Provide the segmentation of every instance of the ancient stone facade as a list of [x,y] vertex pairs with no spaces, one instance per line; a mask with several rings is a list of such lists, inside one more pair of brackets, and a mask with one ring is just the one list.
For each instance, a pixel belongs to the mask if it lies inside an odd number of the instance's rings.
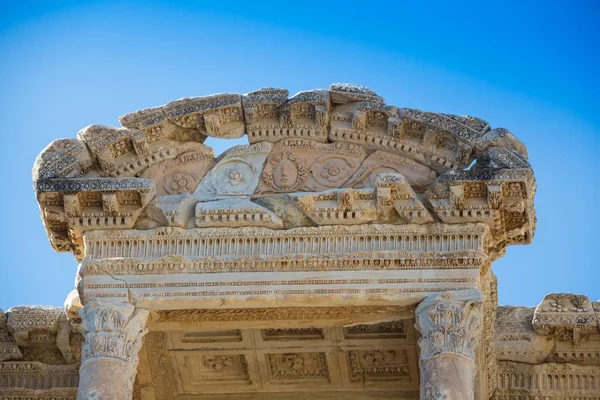
[[[20,306],[0,313],[0,399],[339,399],[419,398],[424,399],[600,399],[600,305],[581,295],[551,294],[534,310],[521,307],[498,307],[492,262],[503,255],[507,245],[531,243],[535,229],[535,180],[525,146],[510,132],[474,117],[439,114],[392,106],[367,87],[335,83],[327,90],[303,91],[289,98],[288,90],[267,88],[243,95],[225,94],[176,100],[164,106],[139,111],[120,117],[121,129],[93,124],[79,132],[76,139],[60,139],[50,144],[36,160],[33,171],[34,187],[51,246],[57,251],[72,252],[79,263],[75,289],[61,308]],[[207,137],[238,138],[246,135],[250,144],[233,147],[215,159],[213,150],[202,143]]]

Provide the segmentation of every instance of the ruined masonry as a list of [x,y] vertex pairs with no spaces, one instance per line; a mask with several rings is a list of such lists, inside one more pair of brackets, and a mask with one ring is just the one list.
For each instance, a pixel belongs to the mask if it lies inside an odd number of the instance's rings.
[[[496,279],[490,266],[510,245],[531,243],[535,229],[535,181],[526,148],[508,129],[493,128],[483,119],[392,107],[371,89],[351,84],[334,84],[327,90],[304,91],[290,97],[286,89],[264,88],[244,95],[226,94],[188,98],[121,116],[121,128],[90,124],[73,138],[55,140],[39,154],[33,169],[34,188],[50,244],[58,252],[72,252],[79,263],[75,290],[67,295],[64,307],[18,306],[0,313],[0,399],[171,400],[411,399],[436,400],[490,399],[501,400],[600,399],[600,304],[582,295],[555,293],[547,295],[536,308],[498,307]],[[247,135],[248,145],[234,146],[218,157],[203,143],[207,137],[238,138]]]

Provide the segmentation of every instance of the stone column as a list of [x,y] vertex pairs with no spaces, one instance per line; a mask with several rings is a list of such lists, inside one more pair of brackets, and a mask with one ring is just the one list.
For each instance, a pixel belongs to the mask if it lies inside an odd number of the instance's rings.
[[143,337],[147,331],[146,324],[150,311],[135,308],[131,303],[102,303],[90,301],[80,311],[85,341],[82,350],[79,386],[77,400],[132,400],[134,382],[138,364],[138,352],[141,347]]
[[420,352],[420,400],[474,400],[475,356],[475,351],[479,335],[482,318],[482,303],[483,297],[480,291],[473,289],[461,291],[444,292],[429,296],[416,307],[416,328],[420,334],[419,344]]

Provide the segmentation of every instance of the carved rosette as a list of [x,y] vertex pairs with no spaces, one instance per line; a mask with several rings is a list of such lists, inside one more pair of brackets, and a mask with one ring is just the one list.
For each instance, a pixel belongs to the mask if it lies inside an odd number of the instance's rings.
[[142,339],[147,332],[146,323],[150,311],[137,309],[130,303],[107,304],[90,302],[80,310],[83,332],[85,340],[82,351],[82,362],[80,370],[80,379],[78,399],[130,399],[132,395],[133,385],[137,370],[139,351],[142,345]]

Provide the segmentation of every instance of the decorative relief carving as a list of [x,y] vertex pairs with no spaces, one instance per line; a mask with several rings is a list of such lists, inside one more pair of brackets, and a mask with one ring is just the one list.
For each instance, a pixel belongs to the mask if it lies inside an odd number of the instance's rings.
[[249,197],[254,191],[258,183],[264,162],[270,151],[272,146],[270,143],[259,143],[254,145],[238,146],[232,148],[218,158],[217,163],[207,174],[198,186],[194,193],[195,197],[202,201],[222,199],[238,196],[243,197]]
[[280,353],[276,354],[266,354],[267,362],[271,381],[285,381],[302,379],[315,380],[329,380],[328,367],[325,353]]
[[353,350],[346,353],[349,367],[350,377],[350,382],[363,382],[366,380],[375,380],[379,379],[388,380],[410,380],[408,357],[407,350]]
[[342,143],[323,144],[314,140],[300,139],[286,139],[277,143],[267,161],[260,184],[255,194],[263,196],[267,194],[325,190],[340,187],[347,181],[358,168],[366,153],[360,146]]
[[234,357],[218,355],[216,356],[203,357],[204,366],[216,372],[221,372],[229,367],[234,364]]
[[563,364],[547,363],[539,365],[531,365],[522,363],[500,362],[498,368],[498,387],[492,396],[493,400],[506,399],[539,399],[543,398],[552,399],[576,398],[595,399],[600,398],[600,366],[579,366],[571,364]]
[[347,339],[367,339],[371,338],[376,339],[388,338],[399,339],[407,339],[407,330],[402,319],[397,321],[380,323],[374,324],[361,324],[350,327],[344,328],[344,337]]
[[377,212],[375,200],[375,191],[367,189],[334,189],[323,192],[293,195],[297,203],[297,207],[306,215],[319,225],[341,225],[366,223],[377,219]]
[[187,151],[193,151],[198,147],[196,142],[183,142],[167,138],[160,132],[141,131],[122,128],[116,128],[100,125],[91,125],[79,131],[78,136],[86,144],[97,159],[100,167],[104,174],[114,177],[132,177],[153,165],[166,160],[170,160]]
[[[262,177],[262,181],[275,193],[283,193],[299,191],[299,188],[305,183],[308,178],[308,167],[305,159],[290,152],[280,152],[269,158]],[[263,192],[262,185],[258,190],[259,194]]]
[[9,309],[7,313],[8,315],[7,327],[19,346],[27,346],[35,342],[51,341],[55,341],[59,321],[62,311],[61,307],[43,306],[17,306]]
[[205,351],[187,351],[173,350],[169,355],[175,371],[178,371],[181,377],[181,385],[184,391],[193,393],[228,392],[242,390],[246,391],[257,388],[257,384],[253,366],[248,365],[254,361],[248,358],[251,353],[246,351],[242,354],[229,350],[221,352],[211,350]]
[[77,139],[59,139],[54,141],[43,150],[37,158],[33,167],[32,176],[34,182],[41,179],[64,178],[79,178],[85,176],[99,176],[95,169],[95,159],[89,152],[85,144],[81,141]]
[[201,228],[208,227],[225,227],[248,226],[261,226],[273,229],[280,229],[283,227],[281,219],[267,209],[251,201],[241,198],[231,198],[222,200],[207,202],[200,202],[196,204],[196,226]]
[[434,113],[404,108],[400,110],[401,122],[398,127],[397,132],[400,138],[416,138],[423,139],[428,161],[437,172],[442,173],[450,169],[466,168],[471,162],[475,155],[474,147],[477,140],[490,130],[489,123],[478,118],[468,116],[464,117],[455,115]]
[[331,128],[329,134],[329,140],[333,142],[347,142],[360,145],[369,150],[381,150],[399,155],[406,158],[425,164],[426,160],[421,141],[412,141],[400,139],[397,133],[400,121],[397,108],[374,102],[362,101],[336,106],[331,114]]
[[171,160],[164,161],[149,168],[139,175],[142,178],[149,178],[155,180],[156,184],[156,196],[174,195],[186,193],[193,193],[204,176],[215,165],[213,149],[197,142],[195,150],[188,151]]
[[385,100],[376,94],[376,92],[364,86],[346,83],[332,83],[329,89],[331,99],[334,104],[345,104],[349,102],[360,101],[366,101],[374,103],[385,104]]
[[40,398],[45,399],[75,399],[79,377],[78,365],[46,365],[39,362],[31,362],[27,361],[15,362],[0,362],[0,395],[2,399],[36,399]]
[[474,170],[449,173],[439,177],[435,183],[427,189],[424,195],[425,201],[440,219],[446,223],[483,222],[490,226],[492,237],[489,252],[495,259],[502,255],[506,244],[511,243],[525,244],[532,240],[535,229],[535,214],[533,206],[533,198],[536,188],[532,171],[528,169],[517,169],[513,170],[505,169],[476,169]]
[[389,216],[393,209],[404,223],[426,223],[433,222],[433,218],[429,212],[418,198],[416,194],[404,176],[399,174],[387,173],[383,173],[377,176],[375,184],[375,188],[377,207],[378,213],[383,216]]
[[573,294],[561,293],[552,293],[545,296],[541,303],[536,307],[533,319],[533,330],[537,333],[547,335],[554,335],[566,340],[571,340],[575,345],[579,344],[582,335],[584,336],[588,335],[592,332],[597,332],[598,326],[598,319],[590,301],[586,296]]
[[307,320],[342,320],[357,316],[364,314],[371,314],[398,313],[403,311],[403,307],[391,306],[358,306],[354,307],[290,307],[268,308],[236,309],[208,309],[186,310],[167,310],[158,312],[158,318],[156,322],[192,322],[219,321],[223,322],[232,321],[281,321],[294,320],[298,321]]
[[[477,252],[471,256],[482,257],[485,250],[484,245],[487,234],[487,226],[480,224],[446,225],[439,224],[419,225],[371,225],[306,227],[280,231],[257,227],[201,229],[162,228],[145,231],[91,231],[84,234],[88,258],[95,259],[121,257],[133,258],[151,255],[155,258],[169,256],[184,255],[188,257],[214,257],[227,256],[244,257],[257,255],[284,257],[293,255],[308,254],[316,255],[333,253],[338,254],[380,252],[435,253],[470,251]],[[178,245],[175,249],[173,243]]]
[[323,329],[315,328],[286,328],[282,329],[271,328],[262,330],[262,339],[265,341],[280,341],[303,340],[320,340],[324,339],[324,333]]
[[185,98],[171,102],[164,106],[162,108],[166,116],[170,121],[183,128],[189,128],[201,131],[204,135],[220,138],[234,138],[243,137],[245,128],[241,99],[241,96],[237,94],[215,94],[217,95],[189,98]]
[[366,158],[360,167],[346,184],[346,186],[360,188],[360,187],[371,188],[376,186],[377,178],[381,173],[393,173],[400,174],[405,177],[410,184],[416,189],[422,190],[434,180],[436,176],[436,172],[426,166],[408,158],[398,155],[377,150]]
[[12,336],[8,330],[7,325],[7,319],[5,314],[0,308],[0,362],[10,360],[21,360],[23,356],[22,355],[20,350]]
[[440,354],[449,353],[460,355],[472,360],[475,358],[475,350],[482,317],[482,294],[477,290],[467,290],[456,292],[450,292],[433,295],[421,302],[415,311],[416,317],[416,322],[415,326],[422,336],[418,341],[421,352],[421,360],[428,359]]
[[287,138],[303,138],[317,140],[322,142],[326,141],[329,118],[329,92],[322,90],[304,91],[298,93],[288,100],[283,97],[287,97],[287,90],[267,88],[245,95],[245,110],[250,116],[247,127],[249,143],[262,142],[274,142]]
[[[135,190],[93,193],[83,193],[74,183],[72,193],[40,194],[41,180],[62,178],[138,176],[155,180],[157,196],[176,195],[191,191],[199,201],[211,201],[234,197],[261,197],[262,204],[282,208],[274,197],[278,194],[308,192],[312,195],[325,190],[375,188],[378,174],[385,173],[402,174],[406,180],[393,200],[382,188],[376,221],[394,224],[430,223],[432,218],[420,201],[420,194],[427,188],[426,203],[445,224],[479,222],[489,225],[493,236],[489,251],[495,258],[502,254],[506,245],[531,242],[535,226],[535,211],[533,207],[535,184],[524,146],[509,132],[503,129],[491,130],[487,122],[477,118],[426,112],[386,105],[383,98],[367,87],[336,82],[327,90],[303,91],[288,99],[288,90],[267,88],[243,95],[227,94],[181,99],[162,106],[131,113],[119,118],[124,128],[91,125],[79,132],[79,138],[56,141],[41,153],[34,169],[34,177],[46,227],[53,247],[60,251],[74,251],[81,260],[81,227],[65,224],[62,210],[51,209],[51,204],[67,208],[72,215],[79,216],[86,204],[104,210],[78,219],[99,224],[88,229],[103,228],[106,221],[138,219],[137,213],[123,213],[123,204],[143,209],[153,195],[148,187],[146,202],[138,200]],[[206,135],[225,138],[241,137],[246,130],[252,145],[232,148],[213,165],[212,150],[201,144]],[[313,219],[278,213],[285,228],[316,224]],[[181,222],[172,223],[169,218],[160,218],[160,222],[144,216],[136,227],[143,229],[164,225],[186,226]],[[524,196],[511,196],[505,185],[524,183]],[[477,155],[477,163],[468,171],[445,172],[467,167]],[[436,172],[443,175],[434,183]],[[131,229],[128,223],[119,228]],[[326,224],[332,221],[319,219]]]
[[133,227],[142,210],[154,196],[155,189],[153,180],[134,178],[121,178],[117,179],[103,178],[93,178],[89,179],[57,179],[39,180],[34,183],[43,221],[55,250],[60,251],[73,251],[78,259],[83,259],[82,232],[92,229],[129,229]]
[[188,258],[180,256],[158,258],[153,260],[130,258],[104,259],[101,266],[97,260],[84,260],[81,269],[86,276],[103,275],[109,273],[116,276],[121,275],[155,275],[175,273],[193,274],[197,273],[244,272],[267,272],[334,271],[395,270],[403,270],[434,269],[443,270],[447,269],[478,270],[487,265],[490,261],[480,253],[466,252],[412,254],[407,252],[375,252],[371,253],[363,252],[339,255],[335,254],[316,256],[304,254],[300,255],[275,257],[257,256],[240,257],[235,260],[227,261],[217,257]]
[[85,339],[82,351],[82,363],[98,357],[119,359],[136,367],[138,360],[138,353],[142,343],[142,338],[147,332],[145,325],[149,314],[147,310],[136,309],[131,303],[103,304],[88,302],[80,312],[82,320],[83,335]]

